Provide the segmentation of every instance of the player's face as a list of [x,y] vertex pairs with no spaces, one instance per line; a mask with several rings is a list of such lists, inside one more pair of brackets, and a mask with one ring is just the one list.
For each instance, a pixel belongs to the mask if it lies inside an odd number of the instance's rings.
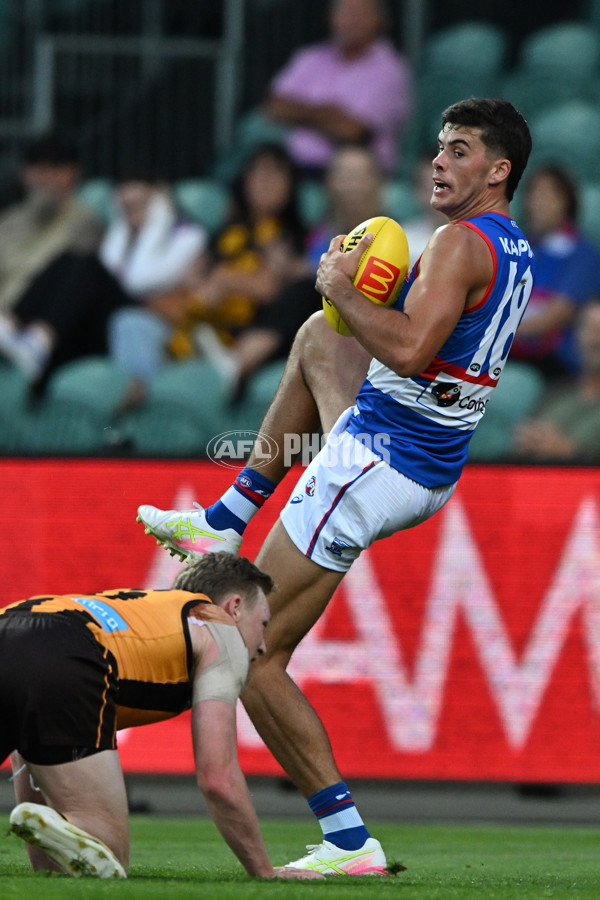
[[265,629],[270,619],[270,612],[268,602],[263,592],[259,588],[259,595],[254,604],[250,605],[243,600],[237,609],[236,624],[247,647],[250,661],[265,652]]
[[439,152],[433,161],[433,191],[430,204],[453,221],[475,214],[487,199],[491,199],[490,186],[498,176],[498,160],[492,157],[480,137],[481,129],[447,124],[438,137]]

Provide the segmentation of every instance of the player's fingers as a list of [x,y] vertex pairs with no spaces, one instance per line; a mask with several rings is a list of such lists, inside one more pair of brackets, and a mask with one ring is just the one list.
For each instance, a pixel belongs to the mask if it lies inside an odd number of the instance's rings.
[[370,231],[364,235],[352,250],[345,252],[349,253],[353,253],[360,256],[368,247],[372,243],[374,236]]
[[325,880],[325,876],[311,869],[302,869],[291,867],[275,867],[274,870],[276,878],[287,878],[310,879],[314,879]]
[[348,235],[341,234],[343,235],[338,235],[333,238],[330,243],[328,250],[331,251],[335,250],[339,251],[342,250],[343,242]]

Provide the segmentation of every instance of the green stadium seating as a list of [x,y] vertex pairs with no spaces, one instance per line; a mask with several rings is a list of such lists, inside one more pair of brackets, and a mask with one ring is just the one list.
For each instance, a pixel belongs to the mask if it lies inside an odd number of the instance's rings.
[[7,362],[0,361],[0,453],[19,452],[27,425],[29,414],[28,410],[29,400],[29,383],[23,372],[18,368]]
[[104,225],[109,223],[112,213],[112,208],[114,185],[113,180],[106,178],[93,178],[83,182],[79,188],[78,195],[81,202],[91,210]]
[[114,419],[123,401],[130,383],[130,375],[115,364],[109,357],[88,357],[65,364],[56,370],[49,380],[46,390],[46,397],[67,403],[72,402],[86,407],[107,425]]
[[239,172],[247,156],[256,148],[264,143],[284,143],[288,132],[288,128],[267,118],[259,107],[252,107],[239,118],[231,145],[231,150],[220,157],[215,164],[213,173],[214,177],[228,182],[234,179]]
[[309,228],[314,225],[322,219],[326,210],[326,194],[323,185],[312,179],[301,179],[298,188],[298,204],[300,216],[305,226]]
[[208,177],[202,178],[189,178],[176,181],[173,187],[174,198],[184,216],[189,219],[204,226],[211,235],[217,233],[225,221],[230,201],[230,193],[224,183],[217,179]]
[[407,221],[420,215],[420,209],[414,193],[413,187],[411,183],[400,179],[395,179],[385,183],[382,190],[382,197],[383,209],[385,213],[400,222]]
[[286,360],[278,360],[266,365],[254,374],[249,380],[242,400],[231,409],[231,420],[233,427],[243,430],[259,430],[265,413],[277,389],[285,367]]
[[163,368],[151,386],[148,399],[143,406],[121,417],[118,426],[124,440],[130,442],[136,452],[143,455],[175,456],[182,455],[202,455],[209,440],[217,434],[229,428],[228,405],[229,384],[217,369],[204,359],[193,359],[187,361],[171,363]]
[[579,224],[583,232],[600,247],[600,182],[588,182],[580,185],[580,207]]
[[542,28],[534,32],[523,41],[519,53],[517,64],[512,71],[507,72],[501,81],[501,94],[508,99],[528,118],[560,103],[576,100],[596,101],[599,93],[600,43],[600,33],[587,22],[564,22]]
[[523,41],[519,54],[519,67],[530,72],[550,72],[559,77],[564,73],[580,72],[587,76],[591,76],[597,73],[600,62],[600,35],[596,28],[585,22],[572,21],[554,24],[538,29]]
[[68,363],[56,370],[49,379],[43,394],[28,413],[19,439],[25,452],[32,453],[88,454],[101,452],[111,445],[118,412],[130,381],[130,376],[115,366],[110,360],[103,357],[90,357]]
[[533,143],[532,155],[529,164],[530,171],[536,164],[547,163],[555,163],[567,168],[579,182],[591,178],[597,171],[600,154],[600,110],[597,105],[581,100],[574,100],[550,108],[532,117],[529,122]]
[[481,75],[498,73],[503,66],[508,46],[508,38],[501,28],[492,23],[481,21],[466,21],[434,32],[426,39],[423,50],[422,63],[422,71],[451,71],[457,68],[463,72],[470,71]]
[[525,363],[509,360],[491,398],[485,413],[470,443],[469,460],[474,462],[506,460],[509,455],[515,429],[519,421],[533,413],[541,397],[545,384],[543,377],[537,370]]

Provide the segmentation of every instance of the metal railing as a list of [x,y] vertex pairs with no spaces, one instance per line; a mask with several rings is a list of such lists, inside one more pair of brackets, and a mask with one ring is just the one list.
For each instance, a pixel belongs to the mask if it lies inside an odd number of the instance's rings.
[[[7,47],[0,64],[0,169],[8,170],[15,161],[24,141],[51,130],[60,131],[80,148],[84,168],[93,175],[112,174],[116,164],[157,170],[167,178],[201,173],[216,155],[230,146],[238,106],[244,23],[244,0],[222,0],[220,34],[214,37],[165,35],[162,31],[167,0],[133,0],[122,5],[118,22],[116,4],[109,18],[107,0],[80,0],[80,8],[72,1],[62,20],[51,16],[53,4],[35,0],[26,0],[8,15],[0,0],[0,48]],[[129,5],[129,19],[123,20],[123,7]]]

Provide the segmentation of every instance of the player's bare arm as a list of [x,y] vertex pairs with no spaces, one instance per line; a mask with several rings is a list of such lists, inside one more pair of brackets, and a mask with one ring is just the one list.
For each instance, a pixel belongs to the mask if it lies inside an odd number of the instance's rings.
[[[317,873],[290,868],[272,866],[267,853],[245,778],[239,766],[237,751],[236,709],[233,694],[230,700],[197,698],[214,692],[214,666],[219,660],[219,650],[207,628],[191,626],[191,635],[196,665],[194,676],[194,703],[192,711],[192,733],[197,783],[202,792],[212,818],[226,842],[250,875],[265,878],[314,877]],[[228,685],[227,673],[223,672],[219,677]],[[206,691],[204,683],[208,678],[209,686]],[[231,684],[235,679],[235,673],[231,673]]]
[[418,374],[425,369],[451,334],[463,311],[479,302],[490,284],[493,274],[492,256],[484,241],[470,229],[462,226],[444,226],[436,231],[421,259],[419,273],[407,296],[403,311],[376,307],[353,286],[352,280],[362,254],[371,241],[366,235],[353,251],[343,254],[338,250],[343,237],[334,238],[327,253],[322,258],[317,277],[317,289],[330,298],[360,343],[375,357],[403,378]]

